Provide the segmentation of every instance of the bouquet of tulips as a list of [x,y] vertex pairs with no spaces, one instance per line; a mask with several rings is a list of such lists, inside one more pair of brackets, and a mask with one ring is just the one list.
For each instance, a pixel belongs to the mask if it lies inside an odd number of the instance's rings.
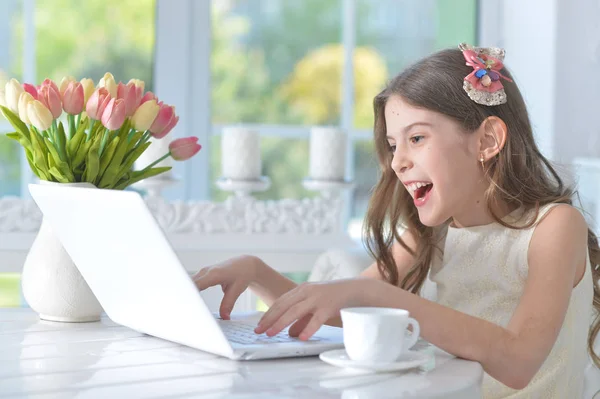
[[100,188],[123,189],[136,182],[168,171],[172,167],[154,167],[169,156],[178,161],[189,159],[201,149],[196,137],[180,138],[171,142],[167,153],[141,170],[134,170],[134,163],[151,144],[150,137],[161,140],[173,129],[179,118],[175,113],[175,107],[163,103],[150,91],[144,93],[144,82],[133,78],[126,84],[121,82],[117,84],[112,74],[107,72],[96,87],[91,79],[84,78],[80,82],[70,77],[63,78],[59,85],[47,78],[38,86],[26,83],[22,85],[15,79],[8,81],[4,89],[0,88],[0,110],[16,131],[6,136],[19,142],[24,149],[31,169],[42,180],[65,183],[74,182],[89,182]]

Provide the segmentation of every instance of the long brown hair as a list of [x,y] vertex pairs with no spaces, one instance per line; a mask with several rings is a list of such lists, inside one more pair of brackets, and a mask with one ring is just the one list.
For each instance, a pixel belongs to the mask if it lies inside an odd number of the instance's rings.
[[[382,275],[392,284],[418,294],[428,274],[438,239],[438,233],[444,228],[432,228],[422,224],[409,193],[404,188],[391,167],[392,155],[386,137],[385,106],[390,96],[398,96],[414,106],[434,111],[452,118],[468,133],[477,129],[485,119],[491,116],[499,117],[505,122],[509,133],[503,150],[486,164],[486,174],[490,184],[485,194],[486,205],[494,220],[505,227],[516,229],[531,228],[537,219],[540,206],[552,203],[563,203],[571,205],[574,191],[564,185],[559,175],[550,163],[541,153],[535,143],[527,110],[520,92],[515,83],[502,81],[508,99],[505,104],[494,106],[480,105],[469,99],[462,86],[464,77],[472,72],[472,68],[466,65],[461,51],[457,49],[447,49],[436,53],[414,64],[391,81],[388,85],[374,100],[375,121],[374,126],[375,146],[381,170],[381,175],[372,195],[365,221],[364,234],[367,248],[376,261]],[[517,226],[508,224],[495,214],[492,205],[500,201],[514,208],[520,207],[526,210],[535,210],[534,216],[525,225]],[[600,278],[600,272],[595,267],[600,264],[600,250],[595,234],[588,228],[588,245],[594,284],[594,295],[593,306],[600,311],[600,291],[596,283]],[[401,282],[391,249],[395,241],[413,255],[415,263]],[[600,368],[600,357],[593,352],[593,343],[600,329],[600,321],[597,317],[590,331],[588,342],[589,351],[596,365]],[[400,226],[411,232],[416,241],[416,249],[412,249],[401,239]],[[501,72],[505,76],[513,78],[505,67]]]

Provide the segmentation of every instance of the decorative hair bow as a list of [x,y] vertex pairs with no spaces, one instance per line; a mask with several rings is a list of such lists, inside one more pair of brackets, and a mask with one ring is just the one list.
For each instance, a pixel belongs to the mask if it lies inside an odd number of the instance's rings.
[[507,100],[505,90],[499,78],[512,82],[512,80],[502,75],[500,71],[503,67],[503,61],[505,54],[505,50],[500,48],[477,48],[464,43],[460,43],[459,47],[466,61],[466,65],[473,67],[474,70],[464,78],[463,88],[471,99],[477,103],[483,105],[492,106],[506,103]]

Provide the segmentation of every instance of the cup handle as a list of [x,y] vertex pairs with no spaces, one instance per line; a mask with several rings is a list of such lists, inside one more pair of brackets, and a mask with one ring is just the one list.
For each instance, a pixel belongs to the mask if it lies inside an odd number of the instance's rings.
[[407,350],[413,347],[417,342],[419,338],[420,334],[420,327],[418,321],[412,318],[408,318],[408,321],[407,326],[412,326],[412,333],[405,338],[405,350]]

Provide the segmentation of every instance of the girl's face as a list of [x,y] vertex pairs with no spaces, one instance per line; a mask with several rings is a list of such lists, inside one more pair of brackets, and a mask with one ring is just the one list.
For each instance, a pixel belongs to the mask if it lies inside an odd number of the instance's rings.
[[391,166],[413,199],[422,223],[427,226],[437,226],[452,218],[458,225],[473,225],[485,223],[487,213],[484,200],[484,193],[487,186],[479,160],[480,136],[477,132],[465,133],[455,121],[444,115],[425,109],[414,107],[398,96],[392,96],[388,99],[385,109],[387,139],[393,155]]

